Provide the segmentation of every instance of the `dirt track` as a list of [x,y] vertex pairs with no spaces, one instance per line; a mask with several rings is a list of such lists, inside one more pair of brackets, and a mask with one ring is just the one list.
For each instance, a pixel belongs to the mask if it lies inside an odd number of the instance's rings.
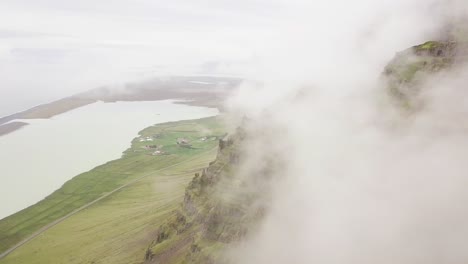
[[[68,214],[54,221],[43,227],[28,237],[17,244],[11,248],[0,254],[0,260],[7,256],[15,250],[22,246],[49,229],[70,217],[94,204],[107,197],[122,189],[139,181],[150,175],[151,175],[157,172],[165,170],[191,160],[191,159],[187,159],[187,160],[167,166],[163,168],[153,171],[138,178],[125,184],[102,196],[88,203]],[[195,158],[191,158],[194,159],[197,157],[193,157]]]

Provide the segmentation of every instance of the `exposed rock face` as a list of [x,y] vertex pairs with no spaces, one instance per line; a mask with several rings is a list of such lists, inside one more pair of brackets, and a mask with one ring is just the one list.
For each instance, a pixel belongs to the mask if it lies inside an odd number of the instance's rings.
[[[157,235],[145,254],[145,263],[223,263],[221,251],[227,245],[242,239],[261,217],[265,209],[257,202],[262,193],[257,192],[252,189],[248,179],[240,179],[236,171],[242,156],[240,148],[246,134],[239,128],[236,133],[219,141],[219,149],[217,158],[205,169],[201,173],[196,173],[186,190],[184,200],[180,208],[173,217],[160,227]],[[261,175],[251,175],[256,178]]]
[[[219,141],[219,149],[217,158],[205,169],[200,173],[196,173],[186,190],[183,202],[178,210],[171,219],[159,227],[159,231],[145,254],[145,263],[223,263],[227,261],[221,256],[222,249],[244,238],[267,212],[267,207],[261,202],[268,190],[257,192],[258,188],[252,188],[252,182],[258,181],[264,183],[276,172],[281,171],[282,163],[277,161],[267,162],[263,165],[259,164],[255,174],[241,179],[237,172],[243,161],[241,147],[249,134],[240,127],[235,133]],[[385,69],[384,76],[388,83],[388,91],[396,101],[410,109],[416,106],[412,102],[412,98],[417,95],[420,90],[424,75],[438,73],[468,61],[468,42],[438,41],[430,41],[411,48],[397,54]]]
[[388,90],[392,97],[396,99],[398,103],[409,109],[416,107],[412,100],[419,92],[421,88],[420,85],[424,79],[425,75],[437,73],[451,68],[458,65],[468,62],[468,42],[464,42],[446,41],[442,42],[436,41],[430,41],[423,44],[415,46],[402,52],[397,53],[395,57],[385,68],[384,75],[388,84]]

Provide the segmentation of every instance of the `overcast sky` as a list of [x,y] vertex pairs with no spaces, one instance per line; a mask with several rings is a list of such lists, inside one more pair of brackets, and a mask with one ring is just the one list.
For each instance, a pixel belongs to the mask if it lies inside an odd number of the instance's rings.
[[[345,40],[350,27],[362,26],[363,41],[369,36],[376,37],[388,44],[389,58],[399,49],[405,48],[423,38],[406,27],[413,21],[414,13],[408,10],[421,9],[422,0],[415,0],[397,4],[392,1],[365,0],[361,1],[336,0],[322,1],[292,0],[111,0],[1,0],[0,5],[0,117],[39,104],[103,85],[110,85],[172,74],[243,75],[250,65],[263,56],[271,57],[279,52],[287,59],[293,51],[299,60],[301,50],[313,49],[320,53],[320,44]],[[402,30],[401,38],[386,39],[385,29]],[[349,14],[357,20],[376,22],[351,25],[344,19]],[[308,69],[289,63],[296,71],[303,71],[307,74]],[[399,14],[400,19],[391,19],[395,14]],[[432,22],[425,19],[422,26]]]
[[0,8],[0,116],[41,103],[106,84],[118,83],[122,81],[148,78],[153,76],[171,74],[234,74],[238,73],[230,67],[255,57],[256,50],[260,49],[271,39],[287,10],[281,2],[259,0],[239,1],[218,0],[214,1],[173,0],[169,1],[147,0],[82,0],[78,1],[62,0],[1,0]]

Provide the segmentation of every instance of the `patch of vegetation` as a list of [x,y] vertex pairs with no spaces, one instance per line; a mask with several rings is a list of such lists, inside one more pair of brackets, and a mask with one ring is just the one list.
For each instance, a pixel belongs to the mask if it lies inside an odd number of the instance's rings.
[[425,43],[417,46],[415,48],[419,50],[428,50],[433,49],[439,47],[441,47],[443,44],[441,42],[435,41],[429,41]]

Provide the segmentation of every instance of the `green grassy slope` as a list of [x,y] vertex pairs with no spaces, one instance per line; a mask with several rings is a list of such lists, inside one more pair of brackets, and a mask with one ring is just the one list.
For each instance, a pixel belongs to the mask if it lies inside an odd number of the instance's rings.
[[[0,251],[4,251],[30,235],[43,226],[127,183],[141,178],[142,179],[124,188],[53,227],[7,256],[0,263],[78,263],[95,261],[101,263],[132,263],[141,259],[141,252],[151,239],[149,235],[170,213],[182,200],[185,186],[193,176],[194,171],[200,170],[213,160],[216,154],[219,137],[224,133],[216,117],[192,121],[184,121],[164,124],[151,127],[140,132],[141,137],[133,140],[131,148],[125,151],[122,158],[105,164],[72,179],[61,188],[39,203],[0,221]],[[155,145],[165,154],[151,155],[156,149],[144,149],[144,145]],[[181,146],[175,142],[180,138],[186,138],[192,147]],[[140,138],[151,138],[154,140],[141,142]]]

